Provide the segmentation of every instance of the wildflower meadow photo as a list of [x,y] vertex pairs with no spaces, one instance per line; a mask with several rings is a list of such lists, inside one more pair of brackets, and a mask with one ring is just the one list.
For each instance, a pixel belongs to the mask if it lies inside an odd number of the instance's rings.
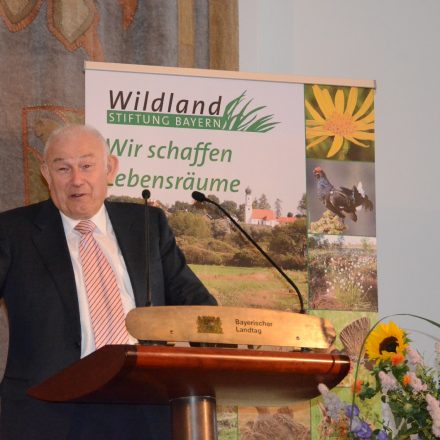
[[317,309],[369,311],[378,311],[377,287],[376,238],[362,237],[319,235],[310,235],[308,239],[309,297],[310,308]]

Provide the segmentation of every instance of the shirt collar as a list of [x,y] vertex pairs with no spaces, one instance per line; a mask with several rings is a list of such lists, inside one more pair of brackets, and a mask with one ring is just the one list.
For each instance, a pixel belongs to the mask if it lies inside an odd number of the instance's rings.
[[[106,209],[103,204],[100,209],[94,216],[89,219],[96,225],[96,232],[106,235],[107,231],[107,218]],[[63,224],[65,231],[69,231],[69,233],[73,232],[77,233],[74,229],[75,227],[81,220],[72,219],[60,211],[61,216]]]

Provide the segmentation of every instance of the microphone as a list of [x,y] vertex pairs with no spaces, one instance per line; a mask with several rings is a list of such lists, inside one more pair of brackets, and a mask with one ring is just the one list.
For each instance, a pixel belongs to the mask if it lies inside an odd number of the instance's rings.
[[148,307],[152,306],[152,297],[150,287],[150,242],[149,238],[150,234],[149,230],[150,222],[149,213],[148,200],[151,195],[150,190],[146,189],[142,191],[142,197],[144,200],[144,214],[145,236],[145,244],[146,266],[146,283],[147,295],[146,306]]
[[196,201],[201,203],[206,202],[210,203],[216,206],[239,230],[257,249],[282,276],[295,291],[299,300],[300,304],[300,313],[305,314],[304,301],[299,289],[296,285],[288,276],[284,271],[259,245],[240,225],[221,205],[210,199],[206,197],[203,193],[196,191],[192,192],[192,198]]

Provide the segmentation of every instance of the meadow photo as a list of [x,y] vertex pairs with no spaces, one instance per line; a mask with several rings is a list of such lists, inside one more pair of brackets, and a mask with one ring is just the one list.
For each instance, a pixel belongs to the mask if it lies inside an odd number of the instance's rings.
[[[170,221],[176,233],[178,243],[185,255],[190,266],[222,306],[263,308],[287,311],[299,311],[300,303],[294,290],[279,273],[246,239],[223,219],[214,219],[207,217],[205,211],[192,212],[180,212],[170,216]],[[299,218],[293,223],[273,226],[242,224],[246,231],[282,269],[297,286],[306,302],[307,296],[307,276],[305,250],[306,236],[305,218]]]
[[[297,294],[294,289],[271,264],[214,205],[177,201],[167,206],[158,201],[154,201],[148,204],[163,209],[175,234],[177,243],[183,252],[190,267],[222,306],[262,308],[285,311],[299,312],[300,304]],[[279,213],[281,201],[274,202],[274,210],[264,194],[257,198],[252,199],[249,192],[243,205],[230,200],[221,201],[213,194],[208,195],[209,199],[214,200],[229,212],[232,216],[285,273],[299,289],[306,304],[308,295],[306,245],[307,239],[306,218],[304,205],[305,195],[299,200],[295,215],[291,211],[285,216]],[[126,196],[112,196],[110,200],[123,202],[144,203],[143,199]]]
[[311,235],[309,239],[308,263],[309,273],[309,307],[313,309],[369,311],[377,311],[378,304],[377,297],[377,276],[376,239],[368,237],[335,236],[325,235]]

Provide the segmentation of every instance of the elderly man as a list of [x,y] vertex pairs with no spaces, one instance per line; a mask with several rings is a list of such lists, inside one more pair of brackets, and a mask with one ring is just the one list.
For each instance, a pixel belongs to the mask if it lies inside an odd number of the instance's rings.
[[[0,438],[4,440],[55,439],[169,439],[169,409],[164,407],[119,405],[57,404],[37,401],[26,397],[26,389],[40,382],[103,345],[133,343],[125,328],[124,319],[130,308],[147,305],[146,258],[143,242],[145,237],[143,207],[135,204],[105,202],[108,186],[117,172],[118,158],[109,155],[104,138],[92,127],[71,125],[54,132],[47,141],[41,171],[49,186],[51,200],[0,214],[0,296],[4,298],[9,315],[10,341],[5,376],[1,386],[2,410],[0,421]],[[161,210],[150,207],[150,253],[151,291],[154,305],[216,304],[215,300],[188,267]]]

